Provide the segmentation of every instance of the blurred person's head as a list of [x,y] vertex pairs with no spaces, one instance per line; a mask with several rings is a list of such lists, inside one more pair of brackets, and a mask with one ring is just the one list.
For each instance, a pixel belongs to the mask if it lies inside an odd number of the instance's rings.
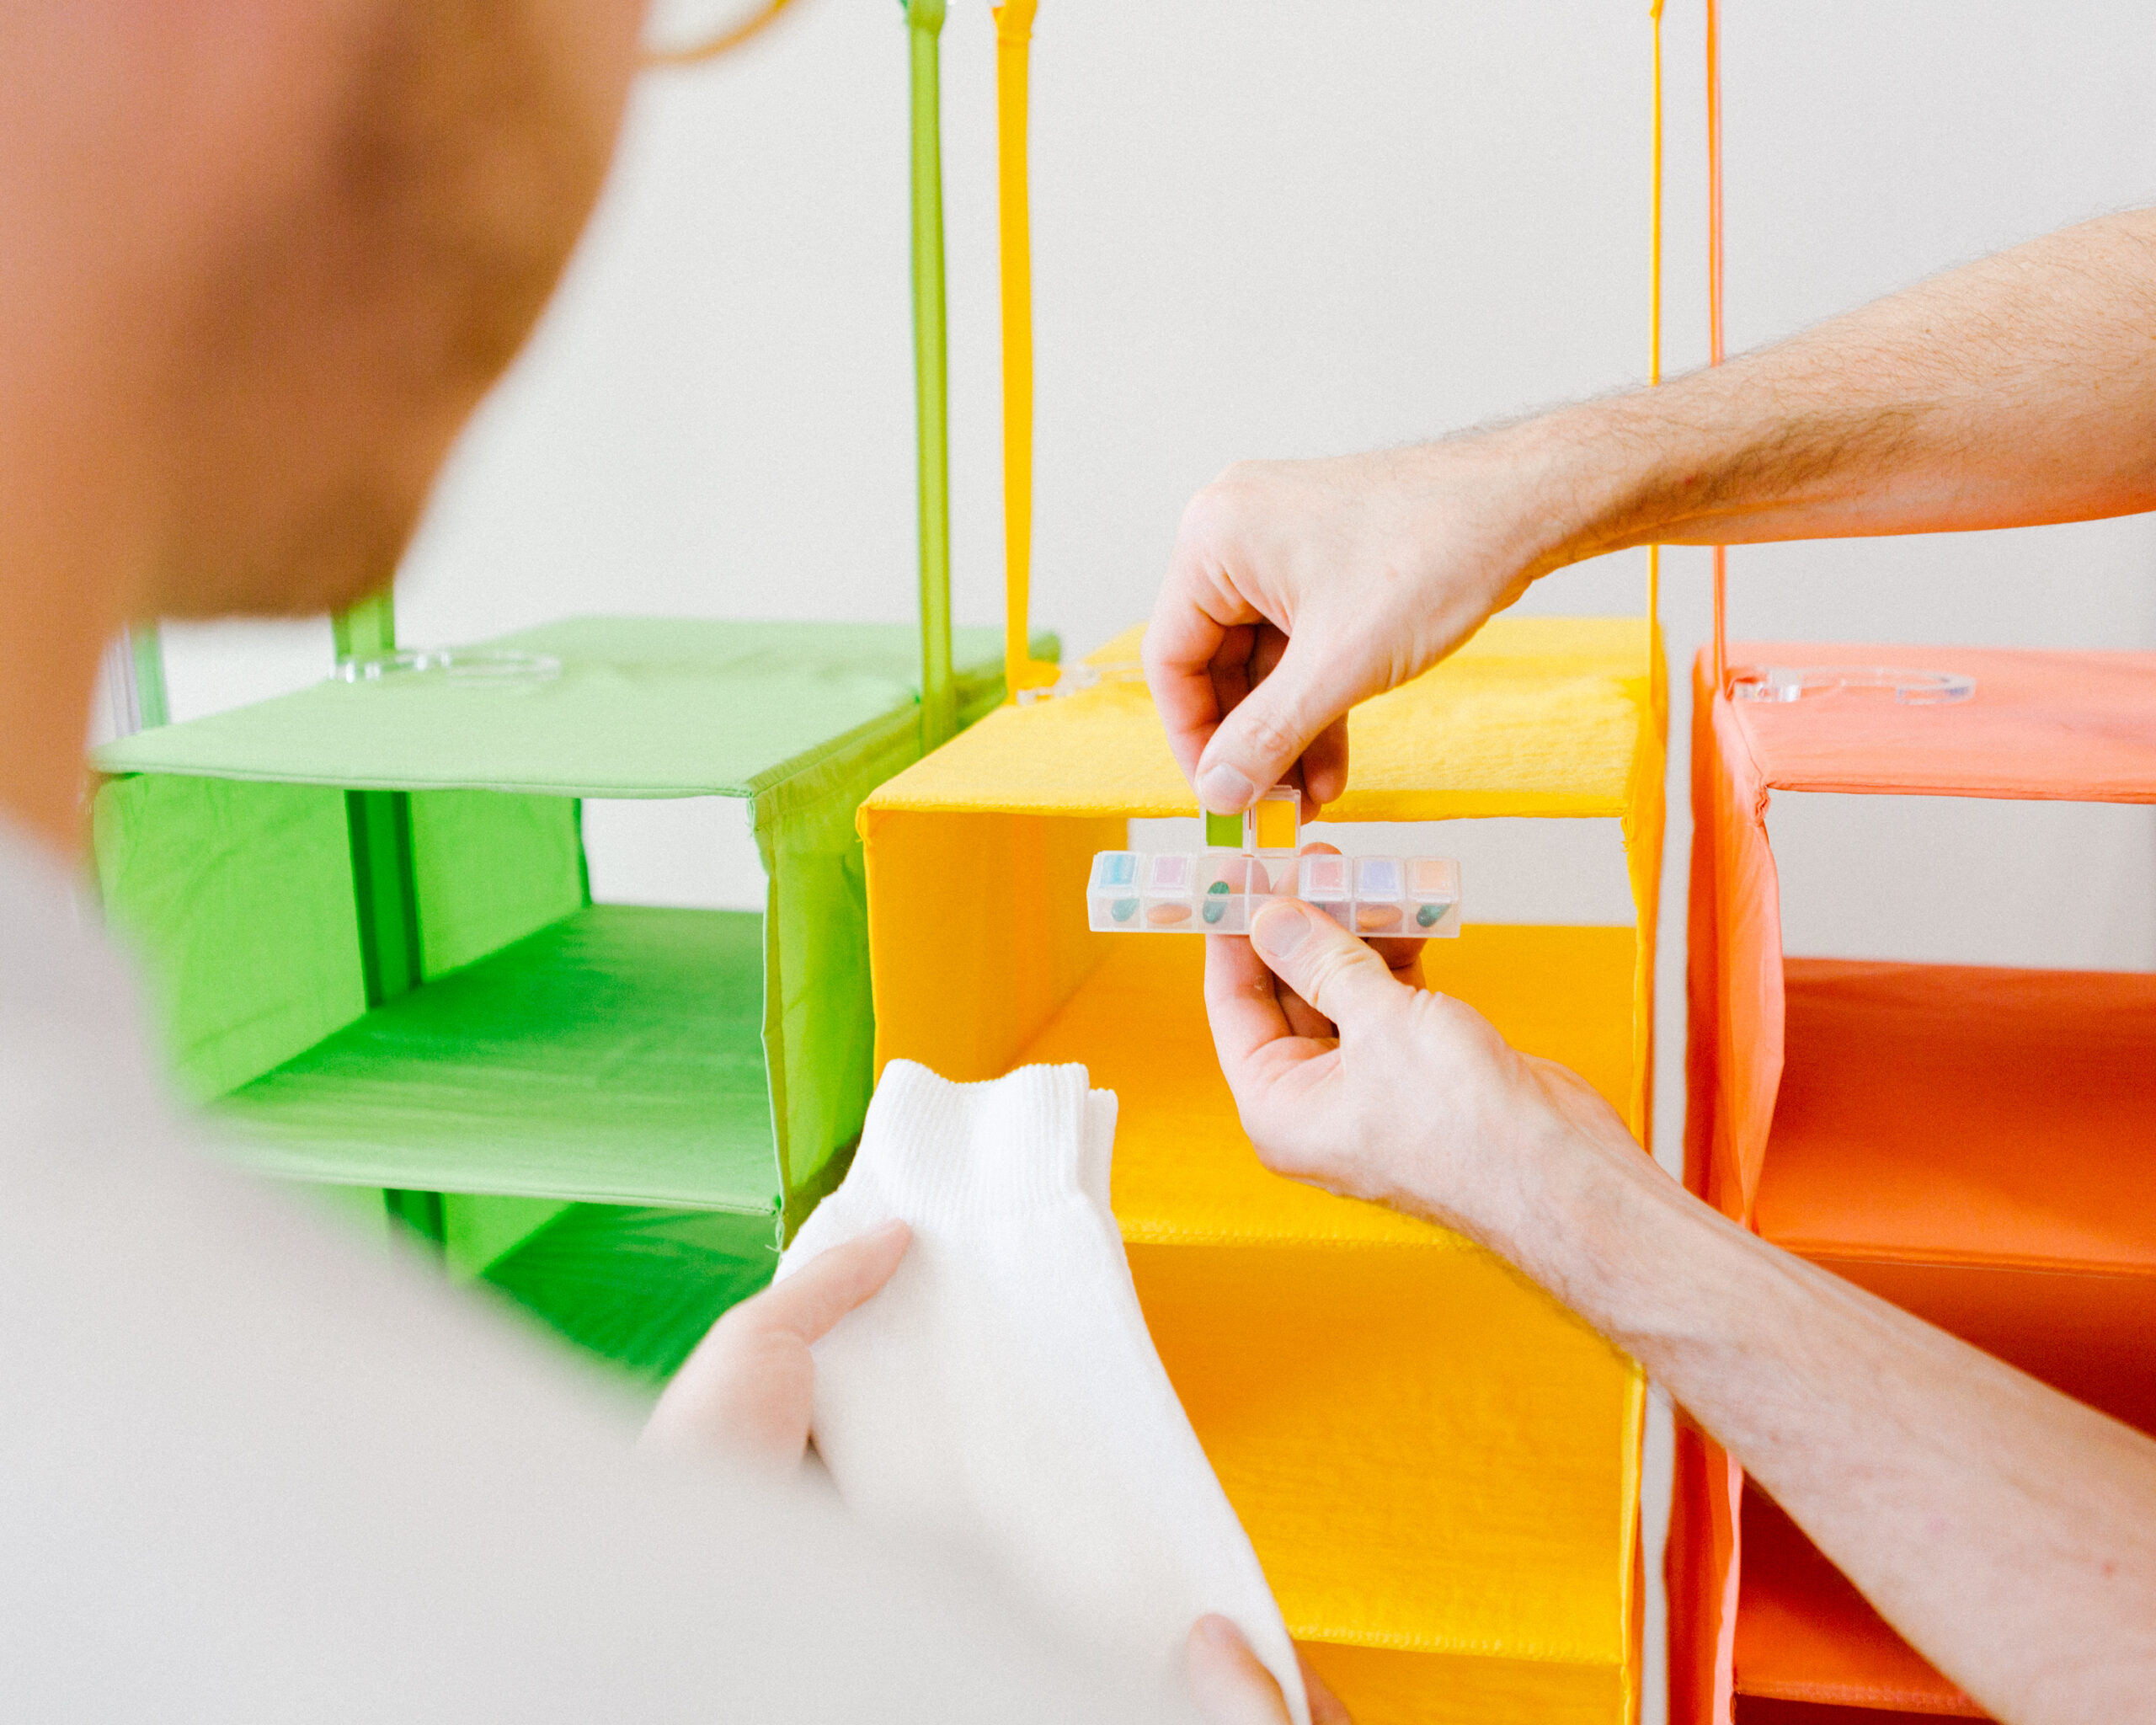
[[0,29],[0,506],[17,524],[15,557],[0,582],[40,579],[24,562],[21,528],[34,527],[85,607],[104,599],[133,616],[321,611],[386,584],[453,437],[530,330],[589,213],[609,160],[633,65],[642,0],[53,0],[8,8]]

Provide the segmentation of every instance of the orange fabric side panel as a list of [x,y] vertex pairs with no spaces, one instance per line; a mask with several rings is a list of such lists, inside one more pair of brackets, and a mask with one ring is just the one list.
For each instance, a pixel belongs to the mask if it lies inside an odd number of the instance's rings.
[[1665,1554],[1670,1725],[1728,1725],[1733,1690],[1733,1653],[1737,1588],[1737,1503],[1742,1477],[1713,1440],[1680,1418],[1677,1426],[1671,1524]]
[[2027,799],[2143,802],[2156,800],[2156,653],[1993,649],[1851,644],[1732,643],[1732,664],[1790,666],[1876,665],[1969,675],[1976,680],[1974,695],[1966,702],[1930,707],[1865,697],[1741,704],[1737,713],[1765,784],[1774,788],[1946,794]]
[[1714,845],[1710,917],[1716,973],[1714,1142],[1709,1162],[1707,1196],[1727,1215],[1748,1222],[1764,1159],[1781,1075],[1784,1039],[1783,975],[1778,880],[1765,830],[1767,795],[1730,701],[1712,693],[1710,665],[1704,654],[1695,664],[1695,710],[1708,716],[1695,730],[1694,747],[1705,771],[1705,806],[1695,798],[1694,820],[1707,825]]

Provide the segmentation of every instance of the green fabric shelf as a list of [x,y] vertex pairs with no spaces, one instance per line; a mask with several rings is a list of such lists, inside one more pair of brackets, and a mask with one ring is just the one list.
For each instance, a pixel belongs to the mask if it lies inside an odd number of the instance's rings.
[[266,1174],[327,1183],[674,1206],[775,1215],[782,1205],[763,1046],[763,919],[753,913],[590,905],[492,955],[377,1007],[212,1106],[248,1162]]
[[[921,753],[918,633],[913,627],[582,617],[481,643],[558,660],[554,677],[478,685],[428,673],[319,686],[247,708],[141,733],[100,749],[93,832],[108,916],[146,959],[177,1080],[245,1133],[256,1165],[290,1178],[463,1194],[781,1214],[790,1228],[841,1173],[873,1087],[873,1029],[858,804]],[[768,885],[761,916],[588,910],[579,827],[582,798],[743,798]],[[959,718],[970,724],[1002,698],[1000,634],[957,632]],[[382,984],[382,929],[407,958],[396,987]]]
[[579,1204],[546,1225],[485,1271],[483,1280],[517,1302],[568,1342],[615,1364],[651,1390],[664,1385],[724,1311],[769,1284],[778,1259],[771,1220],[717,1213]]
[[[919,636],[914,627],[599,617],[570,619],[478,644],[558,658],[560,675],[542,681],[469,684],[426,674],[353,683],[332,679],[288,696],[125,738],[98,750],[94,763],[106,774],[153,772],[380,789],[483,789],[607,798],[752,797],[864,740],[862,732],[918,724]],[[974,719],[1001,698],[1001,638],[991,628],[955,630],[956,681],[962,718]]]

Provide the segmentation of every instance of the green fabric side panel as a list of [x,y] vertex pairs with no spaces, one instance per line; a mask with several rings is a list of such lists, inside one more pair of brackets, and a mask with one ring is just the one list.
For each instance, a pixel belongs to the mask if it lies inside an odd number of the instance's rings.
[[580,909],[584,897],[576,804],[573,798],[479,792],[414,793],[410,802],[415,877],[418,890],[424,976],[431,979],[483,958]]
[[[921,756],[920,729],[912,713],[903,713],[862,729],[808,766],[790,769],[757,787],[750,817],[767,881],[764,1037],[770,1065],[771,1102],[787,1196],[789,1226],[801,1219],[840,1172],[832,1161],[857,1138],[873,1083],[873,1017],[867,955],[864,855],[854,814],[867,794]],[[958,677],[959,718],[969,726],[1001,703],[1004,678],[999,664],[970,668]],[[1054,635],[1034,637],[1035,654],[1051,659],[1059,649]]]
[[95,798],[93,829],[101,893],[110,926],[141,958],[157,1007],[168,1059],[181,1090],[197,1099],[216,1096],[253,1080],[359,1017],[365,1007],[344,797],[334,789],[147,775],[106,783]]
[[[571,620],[509,635],[493,644],[558,659],[561,670],[550,680],[478,686],[430,674],[350,684],[335,678],[290,695],[115,740],[94,753],[105,772],[155,772],[387,789],[464,788],[619,797],[745,794],[763,778],[808,765],[865,724],[917,709],[920,632],[910,625],[770,623],[684,619],[595,617]],[[956,683],[962,701],[1001,669],[1001,641],[995,629],[955,631]]]
[[762,1048],[763,919],[754,914],[595,905],[374,1010],[217,1104],[243,1161],[280,1177],[439,1193],[500,1194],[776,1213],[780,1191]]
[[858,1135],[873,1085],[873,1022],[867,952],[864,852],[854,824],[855,811],[868,793],[920,756],[919,729],[908,718],[858,740],[857,748],[767,788],[757,797],[751,819],[767,879],[766,1043],[772,1062],[774,1101],[788,1192],[809,1188],[833,1155]]
[[675,1372],[720,1315],[770,1282],[777,1262],[775,1220],[771,1218],[583,1204],[569,1209],[488,1270],[484,1279],[574,1344],[622,1368],[654,1390]]

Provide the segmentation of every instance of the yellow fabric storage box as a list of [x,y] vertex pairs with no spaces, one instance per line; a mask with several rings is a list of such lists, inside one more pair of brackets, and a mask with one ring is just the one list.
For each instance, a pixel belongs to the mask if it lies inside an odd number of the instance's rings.
[[[1441,1229],[1273,1177],[1254,1157],[1216,1062],[1201,1000],[1199,941],[1096,935],[1086,930],[1082,889],[1093,853],[1123,845],[1128,819],[1197,813],[1142,684],[1113,677],[1078,695],[1004,708],[877,790],[862,808],[878,1061],[910,1057],[957,1081],[984,1080],[1027,1062],[1079,1060],[1120,1098],[1113,1197],[1155,1342],[1278,1594],[1290,1628],[1364,1725],[1442,1721],[1630,1722],[1638,1708],[1641,1588],[1637,1497],[1644,1386],[1637,1369],[1491,1256]],[[1426,980],[1477,1005],[1518,1044],[1577,1067],[1645,1133],[1665,720],[1658,639],[1648,618],[1498,618],[1446,665],[1352,716],[1352,786],[1326,819],[1415,821],[1498,816],[1620,819],[1638,918],[1636,928],[1476,925],[1453,941],[1426,948]],[[1135,658],[1136,631],[1097,655],[1102,665]]]

